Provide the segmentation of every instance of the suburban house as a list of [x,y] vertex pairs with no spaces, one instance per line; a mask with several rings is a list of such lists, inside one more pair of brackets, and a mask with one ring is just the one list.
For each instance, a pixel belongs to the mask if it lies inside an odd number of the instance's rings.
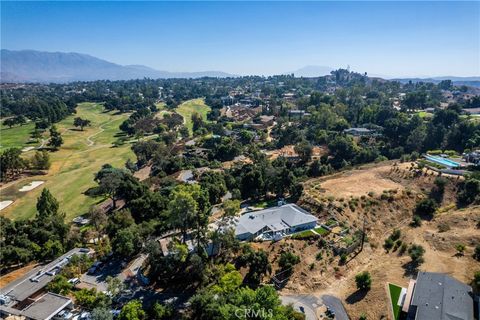
[[348,128],[350,129],[346,129],[342,132],[355,136],[370,136],[374,134],[375,132],[376,131],[365,128]]
[[290,119],[300,119],[306,116],[308,116],[312,115],[304,110],[300,110],[294,109],[296,110],[289,110],[288,114]]
[[287,204],[262,210],[249,212],[241,216],[236,223],[235,232],[237,239],[242,240],[252,240],[259,237],[265,240],[270,240],[279,239],[287,235],[297,231],[315,228],[318,219],[295,204]]
[[462,157],[468,163],[472,163],[477,165],[480,164],[480,149],[478,150],[476,150],[469,153],[464,153]]
[[399,303],[401,310],[406,316],[407,320],[421,319],[424,320],[469,320],[474,319],[474,297],[471,287],[443,273],[423,272],[419,272],[416,280],[411,279],[407,289],[403,288],[399,299]]
[[25,319],[40,320],[48,320],[53,318],[63,310],[68,310],[73,308],[73,301],[68,297],[46,291],[46,287],[69,261],[74,254],[90,254],[90,250],[85,248],[75,248],[46,265],[38,267],[27,273],[22,277],[8,284],[0,289],[0,318],[11,316],[19,316]]

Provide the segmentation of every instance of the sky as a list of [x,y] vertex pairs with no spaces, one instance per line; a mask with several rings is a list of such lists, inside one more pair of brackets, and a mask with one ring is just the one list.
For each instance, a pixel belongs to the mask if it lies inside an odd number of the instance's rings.
[[122,65],[139,64],[166,71],[197,71],[216,70],[242,75],[251,74],[266,75],[290,72],[308,65],[330,66],[334,68],[350,66],[352,70],[369,74],[394,77],[431,76],[480,76],[480,2],[434,2],[396,1],[278,2],[180,2],[143,2],[139,1],[79,2],[13,2],[1,1],[1,49],[19,50],[26,49],[84,53]]

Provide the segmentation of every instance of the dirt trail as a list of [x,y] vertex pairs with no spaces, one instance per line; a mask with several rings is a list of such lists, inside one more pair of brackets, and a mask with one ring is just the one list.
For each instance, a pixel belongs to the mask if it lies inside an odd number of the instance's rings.
[[105,131],[106,130],[102,127],[105,125],[106,125],[111,122],[115,120],[116,119],[110,119],[110,120],[104,123],[99,126],[99,131],[87,137],[87,146],[93,146],[95,142],[90,139],[92,138]]

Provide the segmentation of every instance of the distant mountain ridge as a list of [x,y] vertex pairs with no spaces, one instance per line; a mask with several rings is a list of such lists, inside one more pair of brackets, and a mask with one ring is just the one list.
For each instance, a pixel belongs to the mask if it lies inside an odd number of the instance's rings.
[[289,74],[293,73],[296,77],[318,77],[322,76],[329,75],[331,71],[335,70],[334,68],[326,66],[311,65],[307,65],[307,66],[301,68],[294,71],[287,73]]
[[31,50],[25,50],[17,51],[2,49],[0,63],[0,76],[1,82],[47,82],[62,83],[76,81],[111,80],[123,80],[147,78],[189,78],[212,77],[229,77],[236,76],[220,71],[188,72],[175,72],[161,71],[142,65],[128,65],[124,66],[106,61],[86,54],[57,52],[46,52]]

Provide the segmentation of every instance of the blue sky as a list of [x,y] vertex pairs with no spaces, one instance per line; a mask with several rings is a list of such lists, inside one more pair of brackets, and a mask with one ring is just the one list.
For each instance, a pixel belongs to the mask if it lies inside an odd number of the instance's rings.
[[237,74],[272,74],[292,71],[308,65],[343,67],[350,65],[352,70],[390,76],[435,76],[446,75],[465,76],[480,75],[480,2],[396,2],[390,1],[360,2],[129,2],[1,2],[1,47],[14,50],[28,49],[85,53],[120,64],[143,64],[160,70],[185,71],[219,70]]

